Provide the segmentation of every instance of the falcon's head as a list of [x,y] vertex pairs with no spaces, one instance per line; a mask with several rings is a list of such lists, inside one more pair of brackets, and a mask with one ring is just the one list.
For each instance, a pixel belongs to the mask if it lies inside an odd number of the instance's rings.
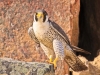
[[34,21],[39,22],[44,22],[48,21],[48,15],[46,11],[44,10],[37,10],[34,15]]

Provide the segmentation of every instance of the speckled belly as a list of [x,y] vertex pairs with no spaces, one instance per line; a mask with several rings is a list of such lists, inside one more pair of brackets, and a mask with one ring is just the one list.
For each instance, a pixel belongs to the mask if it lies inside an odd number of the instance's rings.
[[38,38],[39,41],[47,47],[51,49],[53,49],[53,40],[55,39],[62,40],[62,39],[59,34],[50,28],[49,29],[49,30],[42,35],[41,34],[40,38]]

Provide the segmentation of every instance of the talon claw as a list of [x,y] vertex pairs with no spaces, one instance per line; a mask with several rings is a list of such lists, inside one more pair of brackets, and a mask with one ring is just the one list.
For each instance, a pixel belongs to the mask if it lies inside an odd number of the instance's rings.
[[53,62],[52,56],[50,56],[49,60],[46,60],[47,62],[54,65],[54,69],[58,68],[57,67],[57,65],[58,57],[55,58]]

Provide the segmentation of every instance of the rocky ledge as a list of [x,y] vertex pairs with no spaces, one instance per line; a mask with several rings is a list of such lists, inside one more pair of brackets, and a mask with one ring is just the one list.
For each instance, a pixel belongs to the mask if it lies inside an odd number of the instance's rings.
[[54,75],[54,72],[53,65],[44,63],[34,62],[26,62],[22,61],[14,60],[10,58],[0,58],[0,75]]

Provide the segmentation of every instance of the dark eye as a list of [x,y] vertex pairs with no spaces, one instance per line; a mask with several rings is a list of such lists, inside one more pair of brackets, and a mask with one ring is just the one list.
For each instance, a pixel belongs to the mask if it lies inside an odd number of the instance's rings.
[[37,16],[38,13],[35,13],[35,20],[38,21]]
[[38,14],[37,12],[36,15]]
[[43,13],[46,17],[47,13],[45,10],[44,11],[43,9]]
[[47,12],[45,12],[45,15],[47,15]]

